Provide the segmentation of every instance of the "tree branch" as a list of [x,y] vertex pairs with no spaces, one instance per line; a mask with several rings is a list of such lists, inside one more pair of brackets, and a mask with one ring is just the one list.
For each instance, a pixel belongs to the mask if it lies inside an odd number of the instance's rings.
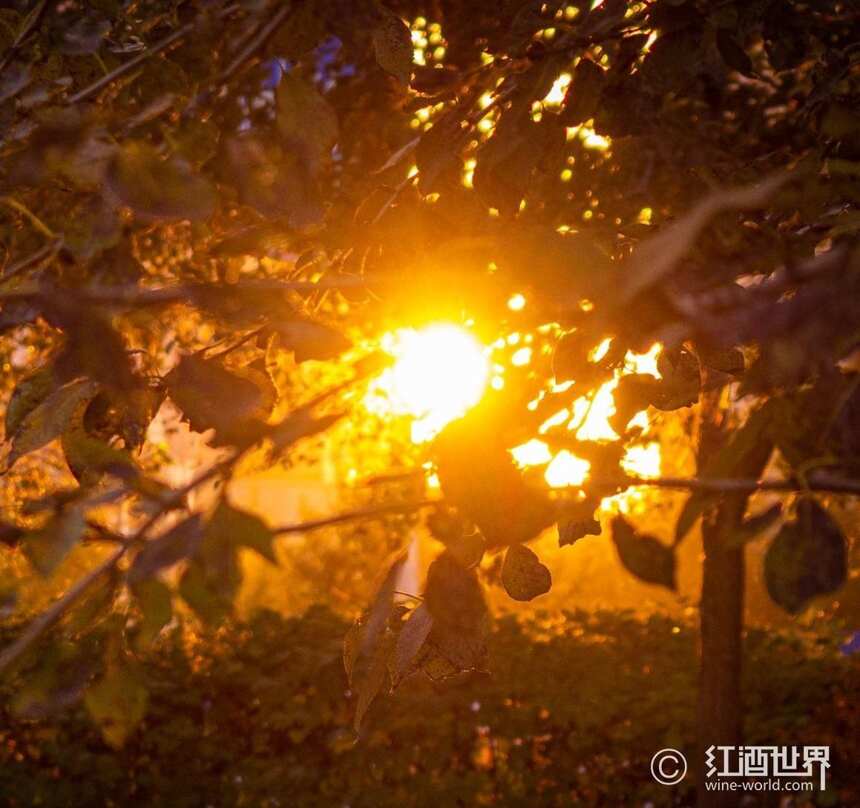
[[[136,286],[124,287],[95,287],[78,289],[42,287],[35,285],[0,291],[0,300],[47,298],[54,294],[75,297],[81,302],[103,305],[121,305],[138,306],[163,305],[193,299],[196,294],[221,290],[227,293],[234,292],[242,289],[275,292],[289,291],[308,292],[330,289],[365,287],[373,281],[353,276],[329,280],[324,278],[316,282],[303,281],[251,280],[235,284],[208,284],[178,285],[147,289]],[[15,265],[15,271],[20,271],[21,263],[32,264],[36,254]],[[44,255],[47,248],[42,248],[37,255]]]
[[[822,472],[807,477],[805,481],[786,479],[699,478],[679,478],[675,477],[647,478],[630,477],[624,478],[599,478],[588,481],[588,485],[611,488],[648,487],[671,488],[720,493],[753,492],[764,491],[800,493],[810,491],[838,494],[860,495],[860,481]],[[571,486],[580,489],[586,486]]]
[[273,528],[272,532],[281,535],[307,532],[343,523],[390,514],[407,513],[442,504],[444,500],[438,499],[425,499],[409,502],[390,503],[349,511],[332,516],[300,523],[290,524]]

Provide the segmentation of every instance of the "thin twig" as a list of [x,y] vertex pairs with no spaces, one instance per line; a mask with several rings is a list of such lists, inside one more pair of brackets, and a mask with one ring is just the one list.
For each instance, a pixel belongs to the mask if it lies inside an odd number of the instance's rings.
[[[48,261],[56,255],[61,248],[63,243],[62,239],[58,239],[48,243],[24,258],[9,266],[2,275],[0,281],[7,281],[33,266],[43,262]],[[0,292],[0,299],[8,295],[6,293]],[[20,294],[10,296],[14,296],[23,297],[28,295]]]
[[651,478],[628,477],[622,478],[598,478],[588,480],[587,486],[570,486],[577,489],[590,486],[613,488],[647,487],[671,488],[720,493],[753,492],[760,491],[789,492],[800,493],[810,491],[838,494],[860,495],[860,481],[822,472],[818,472],[807,477],[805,481],[786,479],[699,478],[679,478],[673,477]]
[[27,207],[12,196],[0,196],[0,202],[19,213],[29,220],[37,230],[51,240],[57,239],[57,234],[53,231],[35,214]]
[[426,508],[441,505],[442,499],[425,499],[407,502],[390,503],[353,510],[332,516],[300,523],[290,524],[273,528],[271,532],[281,535],[307,532],[347,522],[376,517],[389,514],[408,513]]
[[281,7],[268,22],[264,23],[248,43],[218,76],[217,81],[222,82],[226,81],[248,60],[262,47],[272,34],[282,25],[293,10],[293,4],[288,4]]
[[5,68],[18,51],[26,38],[39,22],[44,11],[47,5],[47,0],[40,0],[36,7],[30,12],[25,19],[24,24],[11,45],[0,60],[0,72]]
[[[80,302],[104,305],[127,305],[142,306],[168,304],[195,298],[197,294],[221,290],[227,294],[241,290],[251,290],[277,292],[286,291],[308,292],[331,289],[363,287],[371,283],[368,279],[356,277],[322,279],[316,282],[304,281],[251,280],[235,284],[209,284],[179,285],[150,289],[134,286],[115,288],[92,287],[87,289],[37,288],[13,289],[0,291],[0,299],[44,298],[56,294],[75,296]],[[34,254],[24,260],[28,265],[36,258]],[[23,261],[15,266],[20,267]]]

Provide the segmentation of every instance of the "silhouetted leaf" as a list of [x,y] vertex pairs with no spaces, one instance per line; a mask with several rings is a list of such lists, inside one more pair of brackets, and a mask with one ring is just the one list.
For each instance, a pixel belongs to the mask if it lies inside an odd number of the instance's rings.
[[573,544],[580,539],[588,535],[597,536],[601,534],[601,524],[594,516],[596,508],[593,501],[586,501],[581,503],[581,507],[566,508],[562,519],[560,519],[557,526],[559,538],[559,546],[562,547]]
[[273,564],[278,563],[273,548],[274,537],[271,531],[259,517],[234,508],[222,500],[205,528],[205,541],[214,541],[219,545],[245,546],[254,550]]
[[847,572],[847,551],[845,538],[840,528],[824,509],[813,498],[804,498],[797,504],[797,520],[785,523],[769,547],[764,560],[765,581],[771,598],[786,611],[795,614],[803,610],[812,598],[834,592],[844,583]]
[[26,416],[31,412],[53,391],[56,386],[54,371],[52,365],[46,365],[31,375],[24,378],[17,384],[7,405],[5,416],[5,435],[7,440],[12,439],[21,426]]
[[676,589],[676,562],[673,550],[652,537],[645,535],[639,536],[623,517],[619,516],[612,522],[612,537],[622,564],[638,578],[648,583],[661,585],[671,589]]
[[95,382],[85,379],[72,382],[52,391],[44,399],[24,416],[12,438],[12,446],[8,461],[9,465],[13,464],[18,458],[38,449],[60,436],[68,427],[76,413],[82,414],[83,407],[95,396],[100,388]]
[[528,541],[556,521],[554,508],[543,493],[526,484],[511,457],[499,440],[498,434],[476,422],[481,416],[476,414],[449,424],[438,437],[435,445],[440,482],[447,499],[478,526],[489,548]]
[[156,578],[149,577],[138,581],[133,587],[133,592],[142,614],[142,620],[135,639],[138,647],[145,649],[153,643],[161,631],[170,621],[173,615],[171,592],[165,584]]
[[699,362],[695,355],[684,349],[665,350],[658,355],[657,366],[662,376],[652,393],[650,403],[658,409],[668,411],[692,405],[698,401],[701,385]]
[[128,572],[128,580],[134,585],[143,580],[154,576],[161,571],[193,556],[200,546],[203,536],[200,514],[195,514],[180,522],[157,538],[148,540],[137,554]]
[[433,619],[425,604],[420,604],[410,614],[408,618],[404,623],[398,635],[395,648],[393,670],[393,681],[395,685],[411,671],[414,662],[430,633],[433,626]]
[[572,81],[566,93],[561,118],[566,126],[574,126],[582,124],[595,116],[606,81],[606,74],[602,68],[589,58],[582,58],[575,68]]
[[702,364],[724,373],[739,375],[744,372],[745,364],[743,352],[736,348],[726,348],[712,347],[706,344],[696,343],[696,351]]
[[387,568],[378,586],[374,597],[362,622],[363,627],[359,657],[371,654],[379,643],[392,612],[395,587],[398,577],[407,557],[406,552],[399,552]]
[[[214,429],[219,443],[252,443],[260,434],[261,422],[269,416],[269,410],[266,392],[253,382],[227,369],[222,363],[215,359],[209,360],[193,355],[183,357],[173,370],[165,376],[164,383],[170,397],[188,420],[192,429],[199,432]],[[229,396],[224,395],[229,390]]]
[[489,616],[482,589],[474,569],[467,570],[447,550],[432,562],[427,574],[424,603],[433,619],[433,625],[419,663],[422,670],[433,678],[443,678],[463,672],[482,669],[486,665]]
[[[198,618],[208,625],[215,626],[220,625],[228,616],[232,609],[234,591],[223,591],[208,573],[203,564],[195,558],[187,566],[182,575],[179,585],[179,593]],[[228,559],[228,563],[232,563],[232,559]]]
[[309,320],[296,318],[291,320],[286,318],[272,323],[271,327],[279,338],[281,347],[293,351],[297,362],[332,359],[337,357],[351,347],[351,342],[339,332],[327,326]]
[[373,31],[373,41],[377,62],[382,68],[393,75],[403,84],[409,84],[412,72],[413,46],[409,28],[401,18],[389,10],[383,8],[381,18],[376,25]]
[[507,549],[501,573],[501,579],[505,589],[511,598],[520,601],[529,601],[540,595],[547,593],[551,589],[552,581],[549,569],[541,563],[537,555],[525,545],[519,544],[511,546]]
[[355,686],[357,697],[353,725],[357,733],[370,706],[388,679],[388,658],[389,650],[386,643],[380,642],[376,647],[364,674],[356,681]]
[[336,112],[315,87],[291,73],[283,75],[277,89],[278,113],[277,121],[279,129],[287,144],[298,153],[301,158],[306,161],[313,173],[330,154],[338,138],[338,124]]
[[752,74],[753,70],[751,59],[735,38],[731,32],[721,27],[716,33],[716,43],[720,53],[728,66],[741,73],[748,76]]
[[29,534],[24,541],[24,551],[34,566],[44,577],[52,574],[82,537],[86,524],[82,508],[72,503],[52,517],[44,527]]

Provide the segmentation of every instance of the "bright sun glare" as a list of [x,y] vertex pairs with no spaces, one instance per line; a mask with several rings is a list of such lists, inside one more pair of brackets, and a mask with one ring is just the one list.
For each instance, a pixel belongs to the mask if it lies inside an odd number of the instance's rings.
[[[436,324],[420,329],[400,329],[385,335],[381,346],[394,357],[394,364],[372,384],[365,401],[367,408],[376,414],[411,416],[411,440],[420,444],[431,440],[450,422],[460,417],[479,402],[489,381],[491,365],[490,352],[467,329],[451,324]],[[609,422],[615,411],[613,393],[622,374],[634,372],[660,376],[656,361],[661,346],[656,344],[644,354],[627,353],[623,368],[617,369],[615,377],[587,396],[578,397],[569,408],[561,410],[541,425],[540,434],[565,424],[580,440],[613,441],[619,438]],[[589,462],[565,450],[553,454],[545,441],[536,438],[510,451],[519,467],[545,466],[544,477],[551,487],[580,486],[587,480],[590,469]],[[661,455],[659,442],[646,440],[643,444],[628,447],[621,465],[629,473],[643,477],[660,475]],[[632,491],[606,501],[622,510],[627,510],[641,493]],[[513,353],[510,362],[515,365],[531,363],[531,348],[526,348]],[[639,412],[630,423],[641,428],[643,437],[649,431],[649,422],[645,412]],[[610,342],[607,338],[591,352],[590,359],[597,362],[608,351]]]
[[386,336],[382,345],[395,359],[394,365],[382,374],[369,392],[368,404],[372,410],[412,416],[412,441],[421,443],[431,440],[446,424],[464,414],[481,399],[488,380],[489,363],[484,346],[468,331],[452,324],[435,324],[419,330],[401,329]]

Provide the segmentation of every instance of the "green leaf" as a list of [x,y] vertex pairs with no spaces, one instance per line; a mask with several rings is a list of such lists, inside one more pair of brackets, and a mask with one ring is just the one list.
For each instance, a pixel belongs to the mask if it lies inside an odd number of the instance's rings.
[[268,417],[269,413],[266,391],[250,380],[228,370],[219,360],[205,359],[195,355],[188,355],[183,357],[174,369],[169,372],[164,380],[168,395],[180,409],[194,431],[203,432],[211,428],[216,431],[216,440],[220,443],[238,443],[253,442],[260,434],[262,420]]
[[357,696],[353,726],[356,732],[358,732],[369,708],[376,697],[382,689],[389,677],[388,664],[388,649],[386,643],[380,642],[375,649],[369,664],[363,676],[358,679],[355,686],[357,692]]
[[148,692],[139,671],[124,661],[110,660],[103,676],[88,688],[84,699],[88,712],[100,728],[105,741],[114,748],[120,748],[143,719],[145,715],[148,702]]
[[[87,379],[70,382],[53,391],[46,396],[22,418],[12,438],[12,445],[8,461],[9,467],[19,458],[44,446],[62,435],[77,414],[82,415],[83,408],[97,393],[100,387],[97,383]],[[22,401],[21,408],[25,407]]]
[[210,625],[218,625],[224,621],[231,612],[233,591],[221,591],[212,576],[199,560],[192,560],[185,569],[180,580],[179,593],[189,606],[202,621]]
[[49,395],[56,385],[53,366],[47,365],[21,380],[14,389],[6,409],[5,418],[5,435],[7,440],[11,440],[18,431],[27,415],[31,412]]
[[373,42],[377,63],[387,72],[393,75],[404,85],[408,85],[412,75],[413,45],[409,28],[403,20],[390,10],[383,8],[381,18],[373,30]]
[[551,575],[549,569],[541,563],[537,555],[525,545],[518,544],[512,546],[507,549],[501,572],[501,578],[504,588],[512,599],[520,601],[529,601],[550,591],[552,584]]
[[222,499],[205,528],[205,542],[212,542],[218,547],[241,546],[251,548],[273,564],[277,564],[277,559],[274,553],[273,544],[274,537],[271,531],[259,517],[232,507]]
[[839,526],[813,498],[804,498],[798,503],[796,520],[785,524],[769,547],[764,560],[765,583],[772,599],[792,615],[801,612],[813,597],[835,592],[844,582],[847,574],[847,548],[845,538]]
[[338,124],[337,115],[334,109],[315,87],[292,73],[283,75],[277,89],[277,125],[288,146],[296,151],[309,167],[312,174],[316,172],[322,163],[328,159],[338,139]]
[[422,603],[413,610],[402,626],[398,635],[395,648],[392,678],[395,685],[409,674],[413,668],[413,664],[429,636],[433,626],[433,619],[426,605]]
[[644,582],[664,586],[672,590],[676,589],[676,561],[674,551],[654,538],[646,535],[638,535],[630,524],[623,517],[619,516],[612,522],[612,538],[621,561],[625,568]]
[[159,537],[147,541],[136,556],[128,572],[128,580],[132,585],[154,576],[165,568],[171,567],[180,561],[190,558],[195,554],[200,546],[203,535],[201,519],[199,514],[195,514],[180,522]]
[[86,524],[82,508],[75,503],[63,509],[60,513],[51,518],[45,526],[27,536],[24,545],[25,552],[33,565],[44,576],[52,574],[80,539],[83,534]]
[[173,614],[171,592],[165,584],[156,578],[151,577],[138,581],[133,587],[133,592],[143,617],[136,638],[137,647],[144,649],[150,646],[155,640],[163,628],[171,621]]
[[214,211],[216,202],[215,192],[209,181],[199,174],[195,174],[187,164],[177,158],[162,159],[155,148],[144,142],[127,141],[110,165],[106,177],[106,187],[119,203],[132,209],[136,215],[145,220],[176,219],[202,220],[210,217]]
[[359,656],[365,656],[372,652],[378,646],[392,612],[393,604],[393,598],[397,579],[407,559],[407,552],[398,552],[393,560],[387,567],[376,590],[376,593],[369,607],[364,621]]

